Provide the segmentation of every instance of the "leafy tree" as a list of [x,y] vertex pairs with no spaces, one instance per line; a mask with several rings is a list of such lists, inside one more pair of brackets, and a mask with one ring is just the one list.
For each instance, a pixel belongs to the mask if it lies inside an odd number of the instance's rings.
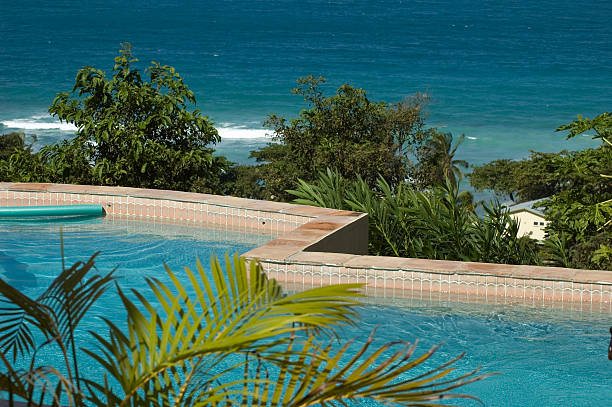
[[[6,134],[0,135],[0,181],[14,181],[29,182],[46,181],[48,177],[46,175],[45,167],[38,155],[32,153],[32,145],[26,142],[26,135],[22,132],[14,132]],[[32,141],[36,140],[35,136],[32,136]]]
[[291,92],[302,96],[307,104],[307,108],[301,111],[298,117],[288,121],[282,117],[272,115],[264,122],[264,126],[272,129],[274,143],[250,154],[261,164],[251,170],[266,188],[264,197],[275,199],[290,199],[285,191],[294,186],[297,179],[314,180],[319,172],[332,165],[342,176],[354,179],[358,173],[369,185],[374,185],[379,173],[387,182],[394,185],[405,179],[408,173],[408,156],[432,131],[425,128],[422,110],[425,97],[418,95],[413,98],[393,105],[370,101],[365,91],[346,84],[340,87],[334,95],[325,96],[321,86],[326,80],[310,76],[298,79],[298,87]]
[[559,126],[555,131],[569,131],[566,138],[569,139],[591,130],[596,131],[592,138],[604,141],[609,145],[612,143],[612,113],[608,112],[605,112],[592,119],[589,119],[579,115],[577,119],[568,124]]
[[556,131],[569,130],[568,138],[592,129],[597,130],[595,137],[601,139],[604,143],[600,147],[571,152],[564,150],[558,153],[549,153],[531,152],[530,158],[517,161],[504,159],[496,160],[482,166],[476,167],[470,175],[470,184],[479,191],[486,189],[492,190],[501,195],[507,195],[515,201],[526,201],[549,197],[564,191],[573,191],[574,194],[584,196],[597,196],[609,193],[609,184],[600,176],[607,173],[612,166],[610,155],[610,147],[605,140],[606,126],[610,119],[605,113],[593,121],[586,119],[581,119],[569,125],[561,126]]
[[590,182],[583,178],[579,179],[572,177],[572,173],[565,170],[573,161],[583,153],[562,151],[558,153],[542,153],[532,151],[530,158],[517,161],[504,159],[496,160],[484,165],[475,167],[470,176],[470,183],[477,190],[481,191],[487,189],[492,190],[497,194],[501,196],[507,195],[511,200],[522,202],[548,197],[558,192],[571,182],[575,184],[581,182]]
[[[222,191],[221,179],[229,166],[225,159],[212,156],[213,149],[207,146],[220,140],[218,134],[211,122],[197,110],[190,110],[189,106],[196,103],[194,95],[174,68],[154,62],[142,73],[133,66],[138,60],[133,57],[130,45],[125,43],[115,61],[112,77],[107,77],[103,71],[88,66],[78,71],[72,91],[58,94],[48,111],[62,121],[74,124],[78,129],[74,139],[45,147],[37,155],[23,152],[0,166],[0,172],[4,179],[34,181],[68,182],[214,192]],[[23,167],[28,168],[28,172],[21,171]]]
[[25,134],[22,132],[13,132],[9,133],[0,135],[0,160],[4,160],[9,158],[11,154],[17,151],[25,150],[29,148],[26,143],[25,138]]
[[475,167],[469,175],[469,180],[471,185],[475,190],[482,191],[486,189],[495,192],[495,194],[500,196],[507,195],[514,201],[516,192],[518,187],[515,179],[513,175],[517,172],[517,168],[520,164],[519,162],[507,159],[501,159],[492,161],[484,165]]
[[558,127],[557,131],[567,131],[570,138],[588,131],[594,131],[594,138],[602,141],[601,146],[574,152],[544,153],[532,152],[531,157],[520,161],[500,160],[475,168],[470,177],[471,184],[478,190],[491,189],[500,194],[508,194],[511,198],[523,201],[544,198],[548,198],[539,204],[543,209],[548,222],[547,231],[549,239],[545,244],[545,257],[550,264],[581,268],[603,268],[612,269],[612,260],[608,254],[612,243],[612,184],[610,176],[612,165],[612,147],[610,140],[612,133],[612,121],[610,113],[604,113],[592,119],[580,117],[572,123]]
[[563,168],[564,173],[576,178],[590,180],[578,186],[572,183],[541,204],[545,207],[546,218],[551,221],[547,228],[550,234],[565,235],[572,259],[570,264],[575,267],[612,269],[612,204],[612,114],[603,113],[592,119],[581,117],[569,124],[561,126],[556,131],[568,131],[568,139],[589,131],[595,131],[593,138],[601,140],[603,144],[597,149],[587,150],[570,164]]
[[[75,379],[79,359],[64,352],[67,368],[39,365],[34,347],[37,338],[32,331],[40,331],[49,339],[36,348],[65,344],[64,338],[74,338],[76,324],[88,308],[107,287],[112,275],[83,280],[93,263],[93,258],[86,264],[73,267],[56,278],[48,290],[54,295],[32,300],[0,279],[0,293],[13,318],[0,320],[2,359],[6,370],[0,373],[0,389],[31,402],[39,380],[45,390],[50,388],[53,406],[61,405],[62,396],[78,405],[113,406],[156,406],[261,405],[280,406],[345,405],[349,401],[375,400],[402,405],[426,405],[450,398],[475,398],[467,395],[448,393],[453,389],[486,377],[474,371],[460,377],[450,377],[451,365],[461,357],[453,359],[439,367],[426,369],[421,365],[435,353],[436,347],[413,359],[416,347],[399,340],[370,351],[372,336],[355,356],[347,354],[347,346],[336,348],[324,337],[335,334],[334,328],[350,323],[356,315],[359,284],[334,285],[286,295],[275,280],[268,280],[257,262],[247,263],[236,256],[232,268],[228,257],[226,270],[214,258],[210,276],[198,262],[196,272],[186,268],[189,283],[182,283],[171,270],[166,268],[172,283],[168,285],[154,279],[146,279],[158,305],[151,304],[140,292],[134,291],[135,303],[117,288],[127,314],[127,329],[120,328],[108,320],[109,338],[99,332],[92,332],[100,347],[96,350],[83,349],[106,370],[105,378]],[[33,362],[23,371],[14,368],[15,359],[31,357]],[[420,368],[416,375],[409,374],[413,368]],[[41,403],[50,401],[40,397]]]

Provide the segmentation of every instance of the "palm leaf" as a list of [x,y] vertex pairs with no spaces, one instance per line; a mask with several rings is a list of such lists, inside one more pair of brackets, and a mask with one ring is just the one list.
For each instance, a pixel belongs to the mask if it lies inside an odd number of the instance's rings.
[[95,268],[95,259],[100,252],[96,252],[86,263],[78,262],[69,268],[64,270],[59,276],[55,278],[47,290],[39,297],[38,302],[48,307],[52,312],[57,322],[59,332],[64,339],[70,337],[83,317],[95,302],[110,286],[115,269],[104,275],[94,275],[85,281],[85,277]]
[[[253,386],[252,390],[248,392],[244,389],[243,405],[249,399],[253,401],[252,405],[267,406],[299,407],[315,405],[346,405],[347,401],[375,400],[387,403],[396,403],[402,405],[439,405],[431,402],[454,398],[476,398],[468,395],[448,393],[461,386],[483,379],[490,375],[477,375],[478,369],[463,375],[448,378],[454,369],[449,367],[464,356],[462,355],[424,373],[410,375],[410,371],[426,362],[436,352],[437,346],[417,357],[413,357],[417,346],[401,341],[391,342],[368,354],[372,339],[372,334],[365,345],[347,361],[350,342],[337,351],[333,351],[331,345],[323,349],[316,347],[312,336],[302,343],[302,352],[292,369],[282,368],[271,378],[268,370],[262,368],[263,360],[257,359],[250,363],[256,363],[254,378],[258,380],[265,380],[265,385]],[[295,354],[295,342],[290,342],[287,354]],[[301,371],[295,372],[295,366],[302,366]],[[247,377],[248,369],[244,370]]]
[[52,407],[65,405],[65,400],[62,400],[62,394],[67,397],[69,406],[75,405],[75,396],[79,395],[79,391],[74,385],[70,379],[66,377],[54,367],[50,366],[41,366],[25,371],[22,376],[22,381],[28,383],[30,386],[29,392],[26,398],[28,401],[32,401],[34,395],[33,390],[36,389],[41,393],[39,397],[40,401],[39,405],[42,405],[47,394],[51,395]]
[[[113,277],[113,271],[104,276],[96,275],[86,280],[86,276],[94,269],[94,262],[98,253],[94,254],[86,263],[78,262],[68,269],[64,268],[63,253],[62,248],[62,271],[52,282],[45,292],[35,300],[30,298],[0,279],[0,299],[2,315],[0,322],[0,349],[3,355],[11,355],[13,365],[18,359],[31,358],[28,371],[20,375],[10,373],[12,368],[6,359],[4,364],[9,368],[9,374],[4,376],[2,385],[10,386],[13,393],[23,396],[23,389],[29,395],[33,394],[35,386],[43,394],[54,394],[58,405],[61,394],[66,393],[69,398],[80,397],[80,382],[74,337],[74,332],[83,317],[97,299],[104,293]],[[53,367],[36,367],[36,350],[55,342],[62,353],[67,371],[67,379]],[[44,339],[36,338],[34,330],[39,331]],[[72,351],[72,358],[68,356],[69,347]],[[73,379],[77,389],[73,388]],[[54,380],[47,377],[54,376]]]
[[0,356],[7,371],[0,373],[0,391],[6,392],[11,396],[16,395],[21,397],[25,399],[27,396],[26,384],[22,381],[20,376],[13,366],[6,357],[5,354],[0,352]]
[[47,290],[36,300],[30,298],[4,281],[0,278],[0,300],[3,317],[0,321],[0,351],[13,354],[13,362],[19,357],[27,356],[34,348],[35,342],[31,328],[35,327],[42,332],[46,339],[59,337],[65,338],[69,337],[87,311],[107,288],[114,271],[104,276],[93,276],[88,281],[83,281],[86,275],[93,269],[96,253],[86,263],[78,262],[68,269],[63,270],[53,281]]
[[286,192],[297,197],[292,203],[338,209],[345,209],[345,181],[338,171],[327,168],[326,172],[318,171],[318,177],[313,184],[308,183],[301,179],[298,179],[298,188],[295,190],[287,190]]
[[0,278],[0,300],[2,316],[0,320],[0,351],[6,355],[12,354],[13,364],[19,358],[26,357],[34,350],[36,342],[32,330],[33,326],[43,333],[47,339],[56,335],[56,326],[47,308],[24,294]]
[[67,378],[55,368],[50,366],[43,366],[35,367],[32,362],[27,370],[15,370],[4,354],[0,354],[7,371],[6,373],[0,373],[0,391],[8,392],[10,398],[17,396],[29,402],[33,402],[34,390],[39,390],[40,395],[38,396],[42,402],[46,395],[54,388],[52,398],[54,406],[60,406],[61,396],[64,392],[73,406],[74,395],[80,393],[74,387],[71,381]]
[[[227,270],[223,271],[217,259],[212,260],[211,276],[208,276],[199,262],[195,273],[186,267],[186,272],[193,295],[188,294],[189,290],[170,269],[165,268],[172,282],[172,287],[153,278],[147,281],[161,307],[155,308],[139,292],[133,291],[143,307],[137,307],[118,287],[118,292],[128,313],[128,329],[125,333],[110,321],[106,321],[110,331],[110,339],[106,340],[96,333],[92,332],[99,342],[99,352],[85,351],[106,368],[111,377],[119,383],[124,394],[111,396],[125,404],[139,403],[143,398],[156,400],[160,398],[202,400],[200,396],[184,393],[191,388],[189,380],[196,380],[196,374],[208,369],[206,359],[212,357],[219,362],[237,352],[255,352],[265,359],[276,363],[283,358],[275,348],[287,341],[288,335],[295,332],[310,332],[329,329],[337,325],[350,323],[355,314],[352,308],[359,303],[354,298],[360,295],[357,290],[361,285],[351,284],[320,288],[285,296],[275,280],[268,280],[257,262],[251,262],[247,272],[246,260],[234,256],[234,269],[226,257]],[[222,398],[234,393],[229,385],[226,391],[210,393]]]

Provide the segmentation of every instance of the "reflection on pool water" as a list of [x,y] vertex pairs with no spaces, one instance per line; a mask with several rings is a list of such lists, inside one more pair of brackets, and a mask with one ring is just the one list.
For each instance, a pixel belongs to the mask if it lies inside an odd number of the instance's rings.
[[[85,261],[97,251],[101,252],[96,261],[99,270],[110,270],[118,266],[117,275],[125,287],[138,287],[142,285],[142,277],[161,272],[164,263],[175,269],[194,264],[197,256],[205,265],[209,264],[212,254],[222,257],[227,253],[241,253],[273,240],[276,236],[210,226],[206,227],[189,224],[154,222],[108,216],[103,218],[86,218],[78,217],[70,219],[18,220],[0,221],[0,272],[7,281],[19,287],[28,289],[30,296],[42,291],[61,269],[60,226],[63,230],[66,265],[70,265],[77,261]],[[39,286],[38,292],[34,287]]]
[[[573,405],[608,406],[612,397],[612,362],[607,360],[608,330],[612,322],[612,315],[607,313],[555,310],[506,306],[481,305],[415,300],[371,300],[360,309],[361,320],[356,327],[344,327],[341,332],[342,339],[354,339],[353,348],[360,348],[373,329],[377,328],[375,344],[398,340],[413,342],[418,339],[420,352],[424,352],[432,346],[445,342],[429,363],[429,368],[438,365],[467,350],[467,355],[456,364],[457,374],[465,373],[480,365],[484,372],[498,372],[502,374],[470,385],[457,391],[477,396],[488,406],[534,406]],[[166,279],[162,264],[167,263],[178,275],[183,266],[194,267],[197,256],[206,267],[212,255],[223,256],[227,253],[243,252],[275,238],[236,231],[108,218],[93,220],[76,220],[63,224],[66,264],[88,259],[95,251],[102,251],[96,264],[102,272],[116,267],[121,287],[143,289],[143,278],[148,275]],[[41,293],[61,270],[59,224],[50,221],[39,223],[0,222],[0,276],[33,297]],[[78,338],[87,348],[94,346],[87,330],[106,331],[103,322],[95,315],[103,315],[120,324],[124,319],[121,303],[112,289],[91,311],[90,317],[83,321]],[[85,369],[92,378],[103,370],[90,359],[84,356]],[[458,405],[478,405],[470,400],[447,402]],[[56,355],[47,355],[51,364]]]
[[[480,365],[483,372],[497,372],[502,374],[462,387],[459,392],[477,396],[488,406],[610,406],[612,398],[612,363],[607,358],[607,345],[610,337],[609,328],[612,324],[612,315],[595,312],[568,311],[481,304],[440,303],[412,300],[399,300],[383,305],[370,304],[361,310],[362,322],[355,328],[345,328],[343,336],[356,338],[359,343],[377,326],[377,344],[393,340],[419,341],[419,348],[423,351],[444,342],[430,364],[441,363],[467,350],[466,356],[455,365],[458,373],[466,373]],[[449,403],[459,405],[479,405],[473,402],[463,400]]]

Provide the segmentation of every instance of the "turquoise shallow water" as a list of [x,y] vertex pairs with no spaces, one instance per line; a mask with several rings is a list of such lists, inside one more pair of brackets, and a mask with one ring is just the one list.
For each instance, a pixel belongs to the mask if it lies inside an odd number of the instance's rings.
[[[463,391],[481,398],[486,406],[551,406],[556,405],[587,406],[607,406],[612,398],[612,368],[606,353],[612,319],[609,313],[536,309],[507,306],[473,305],[409,300],[370,299],[372,303],[360,308],[361,321],[354,327],[344,328],[341,333],[342,340],[355,339],[350,351],[355,351],[362,345],[373,329],[377,327],[376,346],[394,340],[419,341],[419,351],[424,352],[432,346],[445,343],[427,366],[436,366],[466,350],[468,355],[456,365],[458,375],[481,365],[484,372],[498,372],[502,374],[468,386]],[[223,255],[226,251],[241,252],[272,238],[268,236],[254,236],[238,232],[189,228],[178,225],[150,224],[138,221],[106,218],[92,221],[75,221],[64,225],[67,264],[85,259],[96,250],[102,250],[97,265],[100,270],[109,270],[117,265],[120,287],[143,289],[144,276],[165,278],[162,266],[164,261],[181,276],[181,266],[195,266],[196,255],[207,265],[211,254]],[[59,224],[55,222],[39,224],[30,223],[0,222],[0,275],[32,297],[41,292],[60,270]],[[120,324],[124,319],[118,297],[109,292],[92,310],[90,318],[84,320],[79,337],[82,345],[92,347],[93,343],[85,330],[105,331],[102,321],[95,316],[103,315]],[[103,371],[89,359],[84,357],[84,370],[92,378]],[[51,364],[58,355],[46,354]],[[477,405],[466,401],[458,405]]]
[[608,29],[612,11],[612,2],[602,1],[543,0],[483,1],[458,0],[412,1],[284,0],[273,2],[262,0],[208,1],[140,1],[96,0],[86,2],[55,1],[3,2],[0,20],[0,121],[8,128],[20,128],[39,136],[39,146],[70,135],[70,131],[57,131],[45,113],[56,92],[70,90],[77,70],[86,64],[109,70],[121,42],[130,40],[136,54],[145,64],[152,60],[175,66],[195,92],[202,110],[211,117],[226,137],[244,137],[238,141],[227,139],[219,149],[235,161],[245,161],[249,149],[263,145],[261,123],[270,112],[293,116],[302,108],[301,98],[288,94],[297,77],[310,74],[327,76],[332,90],[346,81],[370,91],[374,100],[396,101],[419,90],[432,95],[429,123],[468,137],[460,154],[471,162],[478,163],[501,157],[514,158],[525,156],[529,150],[556,151],[562,148],[578,149],[592,144],[587,137],[567,143],[553,129],[572,120],[577,114],[592,115],[609,110],[612,97],[612,30]]
[[[574,311],[559,311],[518,307],[415,301],[406,300],[384,305],[370,305],[361,312],[363,320],[357,329],[347,329],[343,337],[355,337],[357,342],[362,343],[366,334],[376,327],[379,338],[376,343],[380,345],[385,341],[400,339],[412,342],[418,339],[420,352],[443,343],[430,365],[440,364],[466,350],[466,356],[456,364],[456,374],[465,373],[480,365],[485,373],[495,372],[500,374],[469,385],[455,392],[470,394],[479,397],[486,406],[608,406],[612,397],[612,363],[607,358],[608,330],[612,322],[610,314]],[[459,401],[450,404],[475,406],[480,404],[468,401]]]

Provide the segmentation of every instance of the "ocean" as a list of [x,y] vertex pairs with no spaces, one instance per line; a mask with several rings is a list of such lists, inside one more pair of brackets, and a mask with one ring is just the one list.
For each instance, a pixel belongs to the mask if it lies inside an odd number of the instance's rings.
[[196,95],[199,108],[214,121],[223,139],[217,150],[235,162],[248,162],[249,151],[265,145],[268,140],[261,122],[272,113],[294,118],[305,105],[300,97],[289,93],[299,76],[321,75],[329,79],[326,88],[330,94],[345,82],[368,91],[371,100],[396,102],[420,90],[433,98],[428,108],[428,124],[457,135],[466,134],[466,140],[457,155],[475,165],[499,158],[522,158],[531,150],[544,151],[575,150],[595,145],[588,135],[568,141],[554,129],[575,119],[578,114],[589,116],[612,110],[612,1],[541,0],[483,1],[464,0],[388,1],[305,0],[163,1],[122,0],[86,1],[0,1],[0,133],[20,129],[37,138],[36,147],[73,135],[70,124],[60,124],[46,113],[56,93],[71,90],[77,70],[87,64],[110,72],[121,42],[130,42],[143,69],[152,60],[175,67]]

